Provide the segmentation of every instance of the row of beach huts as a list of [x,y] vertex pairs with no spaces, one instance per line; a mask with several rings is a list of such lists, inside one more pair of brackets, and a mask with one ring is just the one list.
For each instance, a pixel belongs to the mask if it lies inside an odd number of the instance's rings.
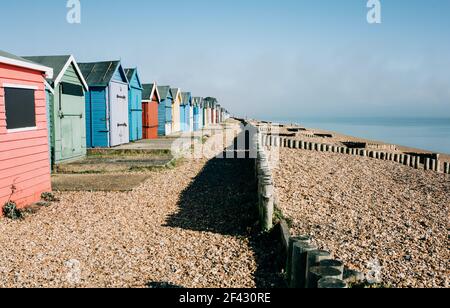
[[16,203],[19,207],[39,201],[42,193],[51,191],[50,171],[51,165],[85,158],[88,148],[104,148],[113,147],[143,139],[155,139],[176,134],[194,132],[229,119],[229,113],[212,97],[195,97],[189,92],[182,92],[179,88],[148,83],[143,83],[136,68],[127,69],[123,67],[120,61],[109,61],[90,63],[77,63],[73,56],[44,56],[20,57],[0,50],[0,207],[10,201]]

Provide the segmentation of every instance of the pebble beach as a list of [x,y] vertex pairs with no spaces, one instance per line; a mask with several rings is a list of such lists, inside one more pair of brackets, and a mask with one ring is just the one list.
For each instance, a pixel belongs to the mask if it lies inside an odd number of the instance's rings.
[[342,260],[349,268],[368,274],[377,267],[383,287],[440,287],[445,288],[449,286],[448,266],[449,254],[448,229],[450,198],[450,176],[429,171],[417,170],[392,162],[376,160],[364,157],[281,148],[279,165],[274,170],[275,183],[279,198],[279,206],[283,214],[291,223],[291,232],[295,235],[311,234],[319,248],[331,251],[335,258]]

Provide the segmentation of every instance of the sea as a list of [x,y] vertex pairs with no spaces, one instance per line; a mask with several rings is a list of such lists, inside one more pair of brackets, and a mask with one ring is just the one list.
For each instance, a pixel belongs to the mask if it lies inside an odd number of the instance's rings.
[[350,117],[352,118],[322,117],[306,117],[293,120],[272,120],[275,122],[287,124],[294,123],[298,124],[307,128],[313,128],[333,131],[350,136],[378,141],[440,153],[450,154],[450,118],[400,118],[378,117]]

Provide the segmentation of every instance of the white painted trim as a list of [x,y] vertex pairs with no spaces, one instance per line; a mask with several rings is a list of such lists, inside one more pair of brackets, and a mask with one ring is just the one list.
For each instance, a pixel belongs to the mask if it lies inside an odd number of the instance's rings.
[[56,78],[54,82],[56,89],[56,87],[61,81],[66,71],[72,63],[74,65],[76,72],[82,83],[85,89],[85,91],[89,91],[89,88],[80,69],[79,68],[77,63],[73,55],[70,55],[69,59],[68,60],[58,76]]
[[37,64],[32,63],[25,61],[18,60],[0,56],[0,62],[3,63],[10,65],[26,68],[38,71],[44,72],[46,75],[46,77],[50,79],[53,78],[53,69],[48,67]]
[[34,127],[21,128],[15,129],[8,129],[7,132],[8,134],[13,133],[25,132],[29,131],[33,131],[37,130],[37,127],[36,126]]
[[37,90],[40,89],[36,86],[32,86],[28,85],[19,84],[3,83],[3,88],[9,88],[24,89]]
[[45,88],[49,90],[52,94],[54,94],[54,90],[49,83],[45,80]]
[[154,81],[153,84],[154,86],[151,92],[151,96],[150,97],[152,98],[155,92],[156,92],[159,102],[161,102],[161,98],[158,88],[156,81]]

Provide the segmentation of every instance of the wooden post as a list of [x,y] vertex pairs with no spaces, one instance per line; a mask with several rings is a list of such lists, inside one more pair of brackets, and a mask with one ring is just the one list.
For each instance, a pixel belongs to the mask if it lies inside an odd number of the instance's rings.
[[263,214],[262,227],[263,231],[267,231],[271,230],[273,226],[274,204],[274,190],[273,183],[269,178],[265,178],[262,184],[262,200]]
[[[333,268],[341,272],[343,276],[344,268],[344,263],[341,261],[337,260],[333,260],[327,259],[329,260],[324,260],[319,263],[319,266]],[[342,279],[342,278],[343,277],[339,278]]]
[[403,162],[405,166],[409,166],[410,164],[411,156],[409,155],[404,155],[404,162]]
[[416,159],[414,167],[416,169],[420,169],[420,161],[421,161],[420,157],[416,157]]
[[436,169],[436,160],[435,159],[431,159],[431,164],[430,169],[433,171],[437,170]]
[[293,147],[294,149],[298,149],[298,140],[293,140]]
[[331,259],[331,255],[328,251],[322,250],[314,250],[307,253],[306,274],[305,283],[305,287],[308,287],[309,275],[309,270],[313,267],[318,266],[320,262],[324,260]]
[[318,288],[321,289],[346,289],[349,287],[348,286],[343,280],[331,278],[323,278],[319,280],[318,284]]
[[294,243],[293,249],[292,266],[292,273],[291,288],[305,288],[306,270],[307,253],[310,251],[316,250],[317,248],[315,245],[302,243]]
[[416,162],[416,156],[411,156],[410,163],[410,167],[413,167],[414,169]]
[[308,288],[314,289],[318,287],[318,283],[321,279],[326,278],[337,279],[342,280],[343,276],[343,273],[335,268],[322,266],[318,266],[311,268],[309,272],[309,281]]
[[311,236],[307,235],[303,235],[303,236],[296,237],[292,237],[289,239],[288,252],[286,264],[286,276],[289,287],[291,285],[292,277],[292,269],[293,251],[293,247],[295,243],[310,244],[311,244]]
[[425,158],[424,170],[429,170],[430,168],[430,158]]
[[450,166],[449,162],[444,162],[444,173],[449,174],[450,174]]

